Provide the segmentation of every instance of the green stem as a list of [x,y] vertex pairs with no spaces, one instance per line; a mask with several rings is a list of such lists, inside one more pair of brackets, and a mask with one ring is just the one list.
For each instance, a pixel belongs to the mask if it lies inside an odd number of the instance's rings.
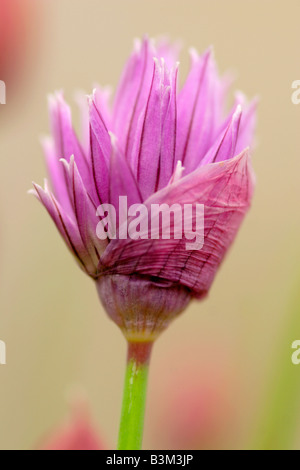
[[281,330],[281,336],[277,352],[272,354],[273,367],[269,382],[269,386],[266,391],[266,396],[261,414],[258,428],[251,448],[258,450],[292,450],[297,438],[298,420],[300,409],[299,399],[300,389],[300,376],[298,366],[294,365],[291,358],[293,351],[292,346],[293,342],[299,338],[300,324],[300,309],[299,284],[299,278],[297,278],[296,288],[294,297],[289,307],[289,311],[285,312],[285,319],[286,325]]
[[152,343],[144,343],[128,343],[128,355],[125,379],[121,419],[119,435],[118,450],[140,450],[142,446],[146,397],[149,362],[152,347]]

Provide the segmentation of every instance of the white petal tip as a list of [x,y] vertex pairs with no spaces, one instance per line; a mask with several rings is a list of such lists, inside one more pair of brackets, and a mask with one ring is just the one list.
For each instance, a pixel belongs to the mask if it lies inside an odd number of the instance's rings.
[[36,197],[38,196],[37,193],[36,189],[29,189],[28,191],[27,189],[27,194],[30,195],[32,195]]
[[116,136],[112,131],[108,131],[111,141],[112,145],[115,146],[117,142],[117,140],[118,140]]

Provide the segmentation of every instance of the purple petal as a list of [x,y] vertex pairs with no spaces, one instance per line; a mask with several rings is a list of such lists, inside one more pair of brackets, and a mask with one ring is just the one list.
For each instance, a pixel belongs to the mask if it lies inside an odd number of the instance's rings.
[[78,92],[76,95],[76,100],[80,113],[80,141],[83,151],[86,156],[88,163],[90,160],[90,135],[89,114],[88,97],[86,93],[82,92]]
[[178,64],[175,69],[171,71],[170,84],[170,96],[167,109],[166,114],[163,120],[162,141],[161,145],[160,160],[159,176],[158,189],[165,187],[169,182],[174,171],[175,165],[176,138],[177,126],[177,88]]
[[239,156],[224,162],[204,166],[182,179],[177,183],[156,193],[147,202],[148,209],[153,203],[180,204],[193,204],[197,203],[205,205],[204,238],[204,245],[201,250],[187,251],[185,240],[113,240],[102,257],[102,263],[106,268],[108,273],[129,275],[133,272],[145,275],[166,279],[175,284],[181,284],[191,289],[194,295],[198,297],[204,296],[208,291],[218,268],[235,236],[246,212],[249,207],[254,185],[253,175],[248,153],[244,152]]
[[[88,163],[90,164],[90,134],[89,107],[89,103],[90,97],[82,92],[76,94],[76,100],[80,110],[81,126],[81,144],[85,154],[87,158]],[[102,117],[105,124],[108,129],[111,125],[111,113],[109,103],[111,96],[111,89],[108,87],[102,89],[98,84],[93,91],[93,100],[97,109]]]
[[88,274],[92,276],[95,276],[97,272],[97,266],[95,266],[86,248],[83,243],[74,215],[69,212],[67,213],[49,190],[46,183],[44,189],[38,185],[34,184],[37,197],[44,206],[53,220],[62,237],[70,250],[77,260],[81,268]]
[[191,70],[183,88],[179,94],[178,103],[177,137],[176,156],[176,161],[181,160],[188,173],[197,167],[200,161],[206,153],[211,145],[214,129],[213,125],[214,121],[213,117],[212,94],[213,89],[212,76],[212,72],[211,51],[209,50],[203,56],[199,57],[195,51],[192,52],[192,65]]
[[111,152],[111,146],[110,137],[104,121],[92,98],[90,101],[90,126],[91,148],[91,158],[92,176],[98,197],[98,202],[103,204],[108,202],[109,194],[109,160]]
[[151,84],[153,72],[153,58],[155,51],[148,39],[144,39],[143,43],[136,42],[134,51],[125,68],[115,98],[113,111],[112,130],[118,136],[120,140],[119,144],[124,152],[127,159],[131,161],[131,154],[135,139],[135,134],[140,115],[145,106]]
[[170,43],[170,41],[167,37],[163,37],[158,40],[158,41],[156,45],[156,52],[155,56],[159,58],[163,58],[168,69],[171,70],[175,65],[178,60],[179,55],[181,48],[181,44],[178,42],[174,43]]
[[114,136],[112,136],[112,152],[110,162],[110,193],[109,200],[116,210],[117,220],[119,215],[119,198],[123,196],[127,196],[127,202],[128,206],[142,202],[142,196],[136,180],[128,163],[118,146]]
[[72,157],[69,166],[69,176],[72,188],[74,212],[81,237],[84,244],[95,266],[99,265],[99,260],[101,255],[104,251],[109,241],[99,239],[96,234],[97,224],[99,223],[100,219],[96,216],[97,208],[88,195],[73,158]]
[[51,185],[55,196],[60,204],[64,207],[66,211],[72,211],[72,206],[70,200],[70,196],[67,182],[66,182],[64,169],[62,163],[58,160],[55,149],[53,140],[50,138],[44,138],[42,141],[42,145],[45,156],[48,173],[50,177]]
[[178,182],[182,177],[183,176],[184,168],[182,165],[181,161],[178,161],[176,167],[172,176],[168,184],[171,185]]
[[82,148],[77,138],[72,126],[70,107],[65,102],[62,93],[58,93],[53,97],[49,98],[50,115],[52,131],[55,147],[56,154],[58,159],[64,158],[68,163],[73,154],[80,173],[80,174],[89,193],[94,200],[96,196],[95,189],[92,183],[87,157],[84,153]]
[[110,87],[107,87],[103,88],[98,85],[94,89],[93,93],[93,97],[95,104],[95,105],[102,117],[105,123],[107,128],[110,130],[112,125],[111,121],[112,121],[111,111],[109,101],[110,103],[112,91]]
[[255,131],[256,123],[256,116],[257,104],[258,100],[254,99],[245,109],[241,121],[236,149],[236,153],[240,153],[244,149],[247,147],[252,147],[253,145]]
[[158,174],[161,146],[162,113],[163,99],[163,94],[164,66],[160,65],[159,61],[155,58],[154,67],[153,78],[145,113],[139,146],[136,153],[137,169],[137,178],[142,194],[144,200],[148,197],[157,189],[158,185],[159,173]]
[[230,122],[233,115],[238,105],[243,105],[243,101],[240,100],[240,97],[237,97],[233,107],[231,111],[226,118],[226,107],[228,95],[229,90],[233,82],[232,74],[225,74],[225,76],[220,78],[218,72],[216,63],[213,60],[211,74],[212,72],[212,80],[214,84],[212,96],[213,116],[214,122],[214,126],[213,139],[217,138],[223,130],[225,130]]
[[200,164],[201,166],[230,159],[236,155],[236,145],[239,133],[239,130],[242,113],[242,110],[240,106],[238,106],[227,128],[216,141],[216,142],[203,159]]

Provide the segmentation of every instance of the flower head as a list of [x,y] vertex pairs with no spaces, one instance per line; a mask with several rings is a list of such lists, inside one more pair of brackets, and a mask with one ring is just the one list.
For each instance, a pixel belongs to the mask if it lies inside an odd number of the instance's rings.
[[[237,94],[234,106],[227,116],[224,112],[229,82],[228,78],[220,78],[210,49],[200,56],[191,50],[191,69],[182,88],[178,93],[178,64],[176,60],[176,49],[165,43],[155,46],[153,41],[137,41],[122,76],[111,107],[109,90],[97,88],[85,103],[81,99],[82,115],[82,139],[78,139],[72,126],[70,109],[60,92],[49,99],[52,137],[43,142],[51,184],[51,190],[46,181],[44,189],[35,184],[35,193],[50,214],[67,245],[84,271],[96,280],[100,297],[109,314],[131,340],[154,339],[166,326],[171,318],[180,313],[192,297],[201,298],[207,294],[218,268],[235,236],[250,203],[253,191],[253,177],[248,148],[252,143],[255,118],[255,103],[247,104],[242,94]],[[203,204],[204,210],[203,242],[197,249],[187,249],[186,239],[176,237],[176,219],[169,216],[173,237],[150,236],[149,215],[153,206],[171,207],[175,204],[182,208],[187,205]],[[122,213],[119,203],[125,196],[127,206],[134,207],[139,216],[139,236],[128,237],[128,223],[133,220],[132,213]],[[107,216],[107,204],[115,208],[116,231],[109,230]],[[197,219],[193,211],[189,218],[191,231]],[[104,236],[99,237],[99,220]],[[101,214],[96,210],[100,204],[104,208]]]

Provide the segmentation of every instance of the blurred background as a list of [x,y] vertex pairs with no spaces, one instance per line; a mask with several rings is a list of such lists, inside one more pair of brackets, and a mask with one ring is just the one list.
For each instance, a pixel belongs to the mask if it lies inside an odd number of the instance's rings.
[[26,193],[33,181],[42,182],[46,173],[39,138],[48,131],[47,94],[62,87],[70,103],[79,89],[90,93],[95,82],[115,87],[124,63],[132,48],[133,39],[146,33],[153,37],[167,34],[173,39],[182,41],[181,80],[188,71],[188,48],[194,45],[200,52],[213,43],[220,71],[232,70],[236,76],[236,89],[242,89],[249,97],[260,96],[256,150],[252,158],[258,183],[253,206],[230,253],[216,279],[208,299],[201,303],[193,303],[157,342],[152,359],[144,449],[191,449],[300,448],[300,368],[291,364],[291,343],[300,337],[300,254],[299,243],[300,225],[299,208],[300,184],[299,131],[300,107],[291,103],[292,82],[300,78],[298,43],[300,6],[299,0],[144,0],[51,0],[0,0],[0,79],[7,83],[7,105],[0,105],[0,144],[1,166],[0,202],[0,338],[7,344],[7,366],[0,366],[0,449],[36,449],[40,440],[68,414],[70,395],[79,388],[87,396],[90,412],[108,448],[114,448],[117,438],[125,361],[126,344],[119,331],[108,319],[99,303],[94,285],[77,267],[43,208]]

